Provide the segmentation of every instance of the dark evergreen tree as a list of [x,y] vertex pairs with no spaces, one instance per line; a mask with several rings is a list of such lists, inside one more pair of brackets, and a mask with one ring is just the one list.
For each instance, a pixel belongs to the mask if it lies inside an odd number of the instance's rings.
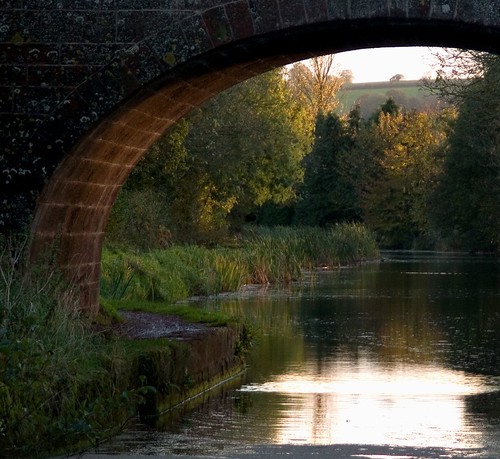
[[299,224],[324,226],[342,221],[359,220],[359,212],[356,203],[353,183],[349,174],[348,159],[353,141],[349,131],[349,126],[333,113],[325,115],[320,114],[316,120],[315,141],[312,152],[303,161],[305,172],[304,182],[296,209],[295,222]]
[[393,116],[399,114],[401,110],[399,106],[392,97],[389,97],[371,117],[370,120],[374,122],[378,122],[381,114]]
[[363,122],[360,105],[356,104],[354,108],[349,112],[347,123],[348,123],[348,131],[353,140],[359,132],[362,126]]

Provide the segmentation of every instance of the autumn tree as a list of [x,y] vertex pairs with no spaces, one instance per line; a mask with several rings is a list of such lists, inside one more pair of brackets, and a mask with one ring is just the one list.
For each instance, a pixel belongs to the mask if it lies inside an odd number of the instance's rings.
[[[148,222],[155,219],[145,215],[148,208],[153,207],[148,215],[157,216],[153,209],[160,209],[162,230],[158,232],[164,236],[172,235],[177,241],[209,243],[216,241],[225,236],[229,227],[240,225],[247,214],[267,202],[284,203],[294,199],[296,186],[302,179],[303,171],[300,162],[310,147],[310,133],[306,120],[306,111],[292,95],[279,69],[247,81],[221,94],[194,112],[165,135],[148,153],[133,172],[122,193],[127,202],[118,202],[117,207],[133,216],[135,211],[140,219]],[[114,216],[110,228],[114,228],[122,216]],[[146,239],[144,229],[142,237]]]
[[363,214],[366,222],[371,229],[375,231],[382,246],[402,249],[417,248],[432,248],[434,237],[427,210],[430,192],[434,187],[442,166],[443,146],[446,136],[446,119],[436,114],[388,112],[381,111],[377,123],[372,126],[371,131],[376,140],[373,144],[379,150],[374,152],[377,162],[377,167],[365,177],[366,182],[362,200]]
[[354,74],[352,70],[348,69],[345,69],[340,72],[340,77],[344,84],[352,84],[354,79]]
[[343,77],[334,74],[334,55],[326,55],[313,58],[306,62],[300,62],[293,65],[288,71],[288,76],[287,81],[292,92],[296,98],[308,107],[309,113],[309,119],[312,127],[319,113],[325,115],[333,111],[338,107],[340,103],[337,97],[338,92],[346,81]]

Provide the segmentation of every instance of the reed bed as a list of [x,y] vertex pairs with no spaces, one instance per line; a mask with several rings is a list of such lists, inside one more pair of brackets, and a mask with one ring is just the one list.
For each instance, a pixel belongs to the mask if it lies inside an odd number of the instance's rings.
[[204,296],[237,290],[245,284],[284,284],[300,279],[303,271],[318,268],[332,268],[378,257],[379,253],[374,238],[364,226],[359,224],[341,224],[327,229],[303,227],[296,228],[286,227],[269,228],[257,227],[247,231],[238,247],[220,247],[211,249],[200,246],[176,246],[166,249],[139,254],[114,250],[105,250],[102,259],[102,270],[101,291],[104,298],[173,302],[193,296]]

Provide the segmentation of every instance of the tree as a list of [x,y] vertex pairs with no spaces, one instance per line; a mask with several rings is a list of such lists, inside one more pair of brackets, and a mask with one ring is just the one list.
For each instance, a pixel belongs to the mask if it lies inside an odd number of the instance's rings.
[[189,123],[185,120],[181,120],[163,136],[148,152],[133,171],[120,192],[110,215],[106,230],[107,243],[114,245],[126,245],[142,250],[146,250],[163,247],[171,243],[171,230],[172,225],[168,197],[173,195],[175,191],[175,177],[184,173],[188,153],[184,144],[189,131]]
[[390,78],[390,82],[398,82],[404,79],[404,75],[400,73],[398,73]]
[[[296,186],[304,178],[300,161],[310,149],[310,132],[307,127],[306,110],[293,98],[280,70],[276,70],[247,81],[223,93],[195,111],[163,136],[138,165],[127,182],[116,207],[121,213],[110,220],[110,227],[117,235],[119,227],[134,227],[133,216],[137,213],[147,228],[151,227],[152,240],[157,233],[163,237],[171,235],[178,241],[208,243],[216,242],[225,236],[230,226],[238,227],[248,213],[268,202],[284,204],[294,199]],[[154,209],[162,209],[159,214]],[[146,229],[142,235],[145,240]]]
[[344,122],[334,112],[326,115],[319,114],[316,123],[315,140],[312,152],[304,160],[305,174],[304,183],[301,189],[301,196],[296,208],[296,223],[310,225],[325,226],[337,222],[359,220],[360,214],[351,175],[353,170],[349,164],[349,152],[352,146],[352,136],[357,133],[359,120],[354,114],[349,123]]
[[332,74],[333,70],[334,54],[317,57],[309,60],[307,64],[300,62],[292,66],[288,72],[288,83],[291,90],[295,97],[309,108],[309,116],[312,127],[315,120],[319,114],[326,114],[336,109],[340,103],[337,97],[338,92],[346,81],[344,78]]
[[227,214],[232,224],[237,226],[253,210],[267,202],[282,204],[294,199],[296,184],[302,180],[303,174],[300,162],[305,154],[310,151],[311,134],[306,121],[306,108],[298,103],[293,97],[285,81],[281,72],[277,70],[253,79],[226,92],[206,105],[193,120],[196,124],[196,128],[192,130],[186,144],[190,154],[210,175],[214,188],[213,195],[217,200],[231,197],[233,205]]
[[399,106],[392,97],[388,97],[383,104],[381,104],[378,110],[374,112],[370,118],[371,121],[378,123],[381,115],[389,115],[394,116],[399,114],[401,110]]
[[348,69],[345,69],[340,72],[340,77],[344,84],[352,84],[354,79],[354,74],[352,70]]
[[349,133],[353,139],[357,136],[362,126],[362,118],[360,105],[356,104],[351,110],[348,115],[347,121],[348,129]]
[[381,110],[376,123],[372,123],[365,131],[363,142],[364,148],[371,148],[372,156],[377,163],[365,172],[362,196],[363,215],[368,226],[375,231],[382,246],[390,248],[432,248],[433,236],[427,210],[427,203],[437,177],[441,169],[443,144],[446,138],[446,121],[439,116],[415,112],[404,114],[398,112]]
[[[477,78],[472,83],[460,88],[458,96],[458,116],[449,139],[448,151],[439,185],[434,195],[432,213],[434,223],[449,246],[472,251],[483,250],[498,250],[500,246],[500,184],[500,121],[498,115],[500,111],[500,58],[496,56],[485,56],[481,54],[478,58]],[[454,85],[448,93],[456,91]]]
[[482,77],[495,59],[494,55],[483,52],[470,50],[445,48],[440,52],[434,55],[437,61],[435,79],[428,77],[422,79],[422,86],[438,96],[443,100],[450,104],[459,105],[467,95],[470,87],[480,84]]

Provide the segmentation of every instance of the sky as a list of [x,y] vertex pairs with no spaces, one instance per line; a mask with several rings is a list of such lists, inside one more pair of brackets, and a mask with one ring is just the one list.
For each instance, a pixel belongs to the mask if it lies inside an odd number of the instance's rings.
[[334,64],[339,71],[346,70],[351,70],[354,75],[353,83],[388,81],[393,76],[397,74],[403,74],[405,80],[417,80],[429,73],[433,74],[432,65],[435,60],[432,55],[440,48],[418,47],[406,47],[404,48],[387,48],[365,49],[356,51],[352,51],[336,54]]

